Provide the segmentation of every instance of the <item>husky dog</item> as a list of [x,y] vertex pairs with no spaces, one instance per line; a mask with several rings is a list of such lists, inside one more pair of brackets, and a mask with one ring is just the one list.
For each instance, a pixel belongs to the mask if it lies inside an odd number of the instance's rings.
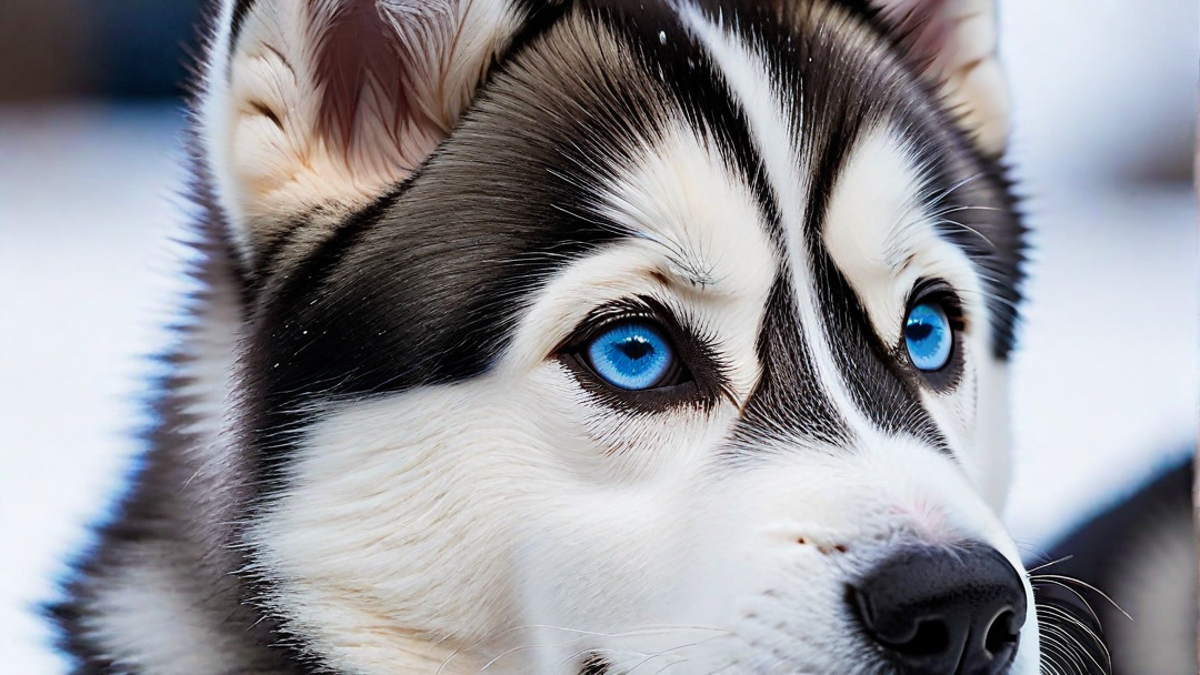
[[214,11],[193,114],[200,283],[157,409],[160,420],[133,489],[53,609],[79,673],[156,675],[277,674],[809,674],[1035,675],[1041,666],[1038,617],[1017,548],[998,518],[1008,483],[1006,377],[1021,272],[1023,230],[1000,162],[1007,109],[989,1],[941,0],[227,0]]

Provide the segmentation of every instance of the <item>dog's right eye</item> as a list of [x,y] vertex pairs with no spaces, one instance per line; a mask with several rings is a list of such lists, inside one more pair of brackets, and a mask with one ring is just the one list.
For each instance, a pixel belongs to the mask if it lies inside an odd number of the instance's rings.
[[584,345],[582,352],[593,372],[610,385],[621,389],[634,391],[650,389],[670,383],[671,376],[679,370],[674,348],[662,332],[644,320],[630,320],[616,323],[604,328]]

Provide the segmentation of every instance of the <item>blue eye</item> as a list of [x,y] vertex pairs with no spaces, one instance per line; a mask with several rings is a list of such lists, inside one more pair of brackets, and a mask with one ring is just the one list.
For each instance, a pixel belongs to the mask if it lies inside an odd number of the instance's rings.
[[911,361],[919,370],[930,371],[937,370],[945,366],[950,357],[953,340],[953,334],[945,312],[938,304],[923,303],[915,306],[910,310],[905,322],[904,333],[906,344]]
[[608,383],[625,390],[642,390],[651,388],[658,384],[671,369],[675,358],[670,344],[657,329],[644,322],[634,321],[619,324],[606,330],[595,337],[586,345],[585,353],[594,371]]

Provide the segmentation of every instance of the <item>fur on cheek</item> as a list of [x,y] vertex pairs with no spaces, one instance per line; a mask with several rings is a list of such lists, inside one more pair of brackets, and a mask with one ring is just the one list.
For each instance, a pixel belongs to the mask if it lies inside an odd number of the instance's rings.
[[541,517],[549,495],[570,493],[572,476],[563,472],[575,450],[561,445],[567,436],[556,433],[556,396],[538,388],[485,379],[470,383],[430,388],[381,400],[346,405],[313,426],[290,469],[289,489],[280,495],[251,533],[259,569],[276,590],[268,602],[296,629],[337,657],[372,660],[371,653],[395,655],[397,647],[418,638],[454,651],[488,639],[521,617],[511,580],[520,576],[512,558],[527,525]]

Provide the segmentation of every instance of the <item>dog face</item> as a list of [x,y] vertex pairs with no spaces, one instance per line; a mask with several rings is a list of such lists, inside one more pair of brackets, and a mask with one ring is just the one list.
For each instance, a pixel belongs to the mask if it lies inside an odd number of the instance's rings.
[[868,8],[820,0],[732,5],[582,2],[242,1],[222,8],[199,113],[201,146],[242,270],[246,319],[230,426],[250,475],[243,536],[260,601],[303,655],[339,672],[688,673],[997,673],[1035,674],[1039,659],[1033,604],[1015,546],[996,517],[1007,483],[1005,373],[1019,273],[1021,228],[992,153],[1003,136],[1002,99],[990,52],[972,53],[961,36],[989,14],[944,2],[887,2]]

